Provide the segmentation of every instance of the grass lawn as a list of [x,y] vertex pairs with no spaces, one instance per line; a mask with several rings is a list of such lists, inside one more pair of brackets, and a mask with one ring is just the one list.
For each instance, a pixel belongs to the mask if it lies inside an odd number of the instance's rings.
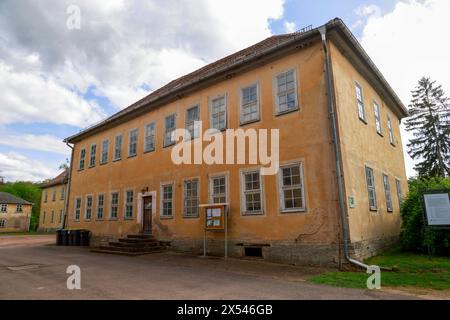
[[[398,250],[393,250],[367,260],[364,262],[369,265],[376,265],[382,267],[393,268],[393,271],[381,271],[381,285],[388,287],[407,287],[428,289],[441,290],[450,289],[450,257],[432,257],[431,259],[426,255],[422,255],[411,253],[405,253]],[[362,271],[360,272],[330,272],[315,276],[308,280],[313,283],[355,288],[366,288],[366,282],[369,275]]]
[[31,231],[29,232],[12,232],[0,233],[0,237],[3,236],[22,236],[26,235],[30,236],[35,235],[51,235],[56,233],[54,232],[45,232]]

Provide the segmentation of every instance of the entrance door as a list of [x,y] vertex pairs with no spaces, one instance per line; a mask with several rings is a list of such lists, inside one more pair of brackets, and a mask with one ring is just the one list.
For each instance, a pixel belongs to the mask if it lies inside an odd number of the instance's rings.
[[146,234],[151,234],[152,232],[152,208],[153,204],[152,200],[152,196],[148,196],[143,198],[143,233]]

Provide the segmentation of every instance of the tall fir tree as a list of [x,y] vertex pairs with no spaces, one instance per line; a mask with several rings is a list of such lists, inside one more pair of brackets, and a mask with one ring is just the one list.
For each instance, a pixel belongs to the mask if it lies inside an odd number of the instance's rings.
[[441,177],[450,176],[450,110],[449,99],[445,97],[445,94],[441,86],[437,86],[435,82],[430,80],[430,78],[423,77],[419,82],[418,86],[412,92],[412,100],[409,106],[410,117],[406,121],[406,130],[412,132],[414,137],[407,146],[409,155],[414,159],[420,159],[415,168],[419,175],[424,177],[443,176]]

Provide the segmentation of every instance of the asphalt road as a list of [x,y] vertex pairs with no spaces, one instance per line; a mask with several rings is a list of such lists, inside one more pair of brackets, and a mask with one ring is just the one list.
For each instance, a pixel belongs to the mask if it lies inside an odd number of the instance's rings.
[[[233,259],[204,258],[172,253],[160,253],[137,257],[131,257],[91,253],[87,248],[73,247],[58,247],[50,244],[54,238],[34,236],[30,241],[19,238],[6,240],[0,236],[0,299],[349,299],[353,300],[370,299],[408,299],[412,297],[377,291],[338,288],[311,284],[304,282],[307,276],[317,272],[317,269],[300,268],[257,261],[248,261]],[[81,290],[67,290],[66,282],[69,275],[65,271],[69,265],[78,265],[81,271]]]

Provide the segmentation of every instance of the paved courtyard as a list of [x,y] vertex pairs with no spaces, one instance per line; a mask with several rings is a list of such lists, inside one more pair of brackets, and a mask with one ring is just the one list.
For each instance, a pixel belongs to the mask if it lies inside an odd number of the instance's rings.
[[[0,236],[0,299],[350,299],[354,300],[365,299],[407,299],[411,296],[399,295],[386,292],[339,288],[309,284],[305,280],[309,275],[317,273],[318,269],[301,268],[256,261],[250,261],[233,259],[203,258],[173,253],[160,253],[137,257],[98,254],[81,247],[58,247],[54,245],[54,236],[10,237]],[[78,265],[81,269],[81,290],[68,290],[65,284],[69,275],[65,272],[69,265]]]

